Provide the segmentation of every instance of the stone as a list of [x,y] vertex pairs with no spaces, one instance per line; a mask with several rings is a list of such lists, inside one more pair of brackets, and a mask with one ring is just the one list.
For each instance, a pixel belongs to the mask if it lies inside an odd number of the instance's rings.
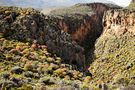
[[34,77],[34,73],[30,71],[27,71],[22,74],[26,77],[34,78],[32,77]]
[[15,83],[17,88],[18,87],[19,87],[25,83],[23,80],[13,77],[9,80]]
[[10,74],[8,73],[3,73],[2,76],[3,78],[8,79],[9,79]]
[[124,87],[121,89],[119,90],[134,90],[135,89],[135,85],[130,85],[126,87]]
[[12,81],[6,81],[3,83],[3,87],[7,88],[5,89],[11,89],[9,88],[15,87],[18,85]]
[[44,83],[46,85],[51,85],[55,83],[55,81],[49,77],[42,77],[44,78],[40,78],[39,82],[42,83]]
[[21,67],[17,66],[15,68],[14,66],[11,70],[11,73],[20,74],[24,71],[23,70]]

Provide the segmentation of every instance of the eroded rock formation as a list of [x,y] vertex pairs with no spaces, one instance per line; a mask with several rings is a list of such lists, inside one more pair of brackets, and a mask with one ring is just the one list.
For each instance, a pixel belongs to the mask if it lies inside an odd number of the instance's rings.
[[102,24],[102,20],[104,12],[110,9],[118,9],[122,8],[116,5],[109,4],[95,3],[91,3],[89,4],[78,4],[69,8],[64,9],[60,9],[52,11],[50,15],[56,17],[56,22],[59,28],[65,32],[69,33],[74,41],[75,41],[85,49],[86,60],[87,64],[88,62],[92,62],[93,55],[94,49],[95,40],[99,37],[102,32],[103,28]]
[[107,11],[107,13],[105,13],[104,19],[103,24],[104,22],[104,33],[112,33],[110,34],[118,36],[122,35],[127,32],[132,33],[134,36],[135,34],[135,29],[134,31],[135,27],[135,22],[134,18],[135,14],[134,11],[124,10],[109,10],[111,11]]
[[[84,80],[83,85],[85,87],[91,88],[91,87],[103,89],[113,90],[117,88],[122,88],[128,85],[130,86],[124,89],[134,88],[135,80],[135,40],[135,11],[124,9],[118,9],[121,7],[114,6],[98,3],[92,4],[80,4],[65,10],[61,15],[61,10],[59,13],[56,11],[51,13],[55,15],[46,16],[37,11],[33,9],[27,9],[8,7],[0,7],[0,34],[2,34],[8,39],[15,39],[20,41],[29,42],[33,45],[27,45],[31,47],[33,51],[36,46],[31,43],[35,42],[42,45],[43,44],[47,45],[47,48],[52,54],[54,58],[56,53],[59,56],[65,61],[62,61],[68,63],[76,65],[80,70],[85,69],[86,63],[90,64],[86,59],[87,58],[91,60],[92,55],[90,54],[95,54],[94,62],[90,66],[89,71],[91,72],[86,72],[86,76]],[[62,69],[57,71],[58,74],[66,75],[70,73],[63,73],[64,69],[63,69],[66,65],[62,66]],[[7,58],[8,60],[12,58],[7,55],[5,58],[3,54],[1,54],[2,60]],[[1,44],[3,48],[6,45]],[[77,75],[75,74],[74,78],[77,78]],[[13,41],[8,45],[12,45]],[[32,55],[27,55],[32,57],[29,58],[33,58]],[[14,52],[14,50],[9,52],[9,53]],[[3,52],[8,54],[8,52],[6,51]],[[16,70],[21,69],[17,67]],[[96,44],[94,43],[97,38]],[[82,15],[81,11],[84,11]],[[9,44],[6,41],[5,44]],[[6,47],[2,49],[7,49]],[[7,48],[10,49],[10,46]],[[26,50],[24,53],[28,51]],[[39,54],[41,53],[35,52]],[[89,55],[89,57],[85,56]],[[102,21],[103,18],[103,23]],[[70,77],[65,77],[68,78]]]
[[26,9],[10,7],[0,7],[0,28],[1,28],[0,33],[3,33],[5,37],[9,38],[10,39],[16,39],[22,41],[29,42],[33,43],[32,42],[36,40],[37,43],[42,44],[46,44],[48,48],[48,49],[51,53],[55,53],[63,59],[65,63],[68,63],[73,64],[79,67],[84,67],[85,59],[84,53],[84,49],[80,46],[74,41],[72,39],[70,35],[70,34],[67,33],[62,31],[58,28],[56,23],[52,21],[45,16],[39,12],[33,9]]
[[103,20],[104,31],[103,32],[99,39],[97,41],[95,47],[95,52],[96,60],[90,65],[90,69],[89,69],[93,76],[94,80],[94,82],[99,83],[103,82],[106,83],[112,83],[117,86],[124,86],[129,85],[134,83],[133,79],[135,71],[134,73],[135,66],[134,68],[135,62],[134,63],[135,57],[135,46],[135,36],[134,38],[135,32],[135,12],[130,10],[114,9],[116,10],[110,10],[105,13]]
[[[72,7],[65,9],[60,9],[52,11],[51,15],[56,16],[54,17],[58,17],[57,18],[56,22],[59,28],[64,31],[69,33],[70,35],[71,33],[72,38],[83,46],[84,46],[85,43],[82,42],[87,41],[86,39],[94,39],[98,37],[101,33],[103,29],[102,24],[102,19],[104,12],[110,9],[116,9],[121,8],[121,7],[114,5],[109,4],[95,3],[90,4],[92,3],[89,4],[78,4]],[[76,9],[78,8],[81,9],[85,12],[81,13],[81,10]],[[66,11],[67,9],[67,13]],[[83,9],[84,8],[86,9]],[[79,11],[76,11],[77,10]]]
[[52,15],[46,16],[37,11],[33,9],[27,9],[8,7],[1,7],[1,13],[0,11],[1,17],[0,25],[1,31],[3,34],[4,32],[4,36],[10,38],[19,40],[33,42],[31,41],[37,40],[37,42],[41,44],[45,44],[48,46],[48,50],[52,52],[52,51],[65,60],[64,62],[72,64],[79,66],[77,67],[83,66],[83,69],[86,65],[84,64],[91,62],[91,61],[93,57],[94,46],[95,40],[99,37],[102,32],[103,27],[102,26],[102,19],[103,15],[106,10],[110,9],[121,8],[119,7],[114,5],[98,3],[94,3],[92,4],[79,4],[67,9],[63,10],[57,10],[61,12],[60,13],[56,11],[52,11]]

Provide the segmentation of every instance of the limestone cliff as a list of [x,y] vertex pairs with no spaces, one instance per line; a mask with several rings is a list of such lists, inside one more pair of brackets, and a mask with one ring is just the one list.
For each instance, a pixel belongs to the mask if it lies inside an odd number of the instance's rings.
[[[13,66],[19,65],[21,67],[16,67],[11,70],[10,77],[5,74],[0,78],[1,80],[5,80],[0,85],[0,86],[4,85],[17,85],[11,82],[17,78],[10,78],[19,73],[21,76],[30,77],[34,78],[34,82],[37,83],[38,79],[42,79],[39,81],[46,84],[52,84],[52,80],[49,76],[49,79],[43,78],[44,75],[50,75],[53,77],[58,77],[70,80],[79,80],[79,84],[75,84],[74,87],[78,88],[83,87],[83,89],[90,88],[94,88],[94,90],[102,89],[103,90],[113,90],[122,87],[135,84],[135,36],[135,10],[121,9],[121,7],[112,5],[97,3],[91,4],[78,4],[72,7],[60,10],[53,11],[49,16],[46,16],[34,9],[29,8],[5,7],[0,7],[0,55],[0,70],[4,71],[7,70]],[[85,67],[92,59],[94,60],[90,66],[89,71],[91,72],[87,72]],[[73,69],[78,69],[82,71],[83,69],[84,73],[83,74]],[[22,80],[27,78],[21,77],[24,79],[17,79],[17,83]],[[5,83],[6,79],[4,78],[8,77],[9,81]],[[53,80],[53,84],[57,85],[58,83]],[[66,85],[71,84],[68,80]],[[61,64],[63,63],[70,63],[68,64]],[[7,66],[9,67],[3,67],[3,65]],[[47,52],[49,49],[50,53]],[[60,58],[56,56],[62,57]],[[38,76],[38,74],[42,76]],[[68,65],[71,64],[72,66]]]
[[[99,37],[102,32],[103,27],[102,26],[102,19],[104,11],[105,11],[111,8],[113,9],[116,8],[120,8],[120,7],[112,5],[105,4],[99,3],[95,3],[91,4],[78,4],[69,8],[52,12],[53,15],[46,16],[37,11],[33,9],[27,9],[8,7],[1,7],[1,12],[0,10],[1,18],[0,25],[1,31],[4,35],[5,37],[19,40],[23,41],[27,41],[31,42],[35,40],[40,44],[45,44],[48,46],[48,50],[56,54],[64,59],[64,62],[76,65],[79,67],[82,66],[86,66],[85,63],[86,58],[90,58],[91,59],[87,60],[87,65],[92,59],[93,53],[95,40]],[[58,11],[62,12],[58,14]]]
[[118,9],[122,8],[116,5],[109,4],[95,3],[90,3],[88,4],[78,4],[74,6],[68,8],[62,9],[60,9],[52,11],[50,15],[56,17],[56,22],[59,28],[65,32],[69,33],[74,41],[75,41],[80,45],[83,47],[84,47],[85,51],[86,59],[88,59],[86,63],[91,62],[93,55],[94,46],[95,40],[99,37],[102,32],[103,29],[102,24],[102,20],[104,12],[110,9]]
[[88,39],[89,40],[90,40],[98,37],[101,33],[103,28],[102,27],[102,19],[104,12],[110,9],[116,9],[121,8],[121,7],[114,5],[105,4],[99,3],[91,3],[89,4],[78,4],[69,8],[61,9],[56,10],[52,11],[50,15],[51,15],[57,18],[56,22],[59,28],[64,31],[70,33],[73,39],[73,40],[77,41],[80,45],[85,46],[85,45]]
[[[93,76],[94,82],[99,83],[103,82],[106,83],[112,83],[115,85],[121,86],[125,86],[130,84],[134,84],[134,77],[135,71],[134,73],[135,67],[134,68],[135,62],[134,63],[135,58],[135,19],[135,12],[130,10],[114,9],[116,10],[110,10],[105,13],[103,18],[103,22],[104,30],[102,34],[95,44],[95,61],[91,64],[89,69]],[[114,90],[114,87],[113,88]]]
[[40,44],[44,44],[47,45],[48,49],[51,53],[57,54],[59,56],[65,61],[62,62],[73,64],[78,66],[78,67],[82,66],[82,68],[83,68],[85,60],[84,53],[84,49],[75,42],[72,39],[69,34],[60,30],[55,22],[51,21],[51,19],[48,20],[47,17],[40,13],[40,12],[33,9],[26,9],[11,7],[0,7],[0,33],[3,33],[4,37],[8,38],[9,39],[14,39],[26,42],[31,42],[35,41]]

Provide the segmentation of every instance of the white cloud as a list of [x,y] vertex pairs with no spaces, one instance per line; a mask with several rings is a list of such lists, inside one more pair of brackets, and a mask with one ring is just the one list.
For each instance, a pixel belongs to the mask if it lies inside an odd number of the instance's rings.
[[132,0],[109,0],[112,1],[119,5],[124,6],[128,6],[131,1]]

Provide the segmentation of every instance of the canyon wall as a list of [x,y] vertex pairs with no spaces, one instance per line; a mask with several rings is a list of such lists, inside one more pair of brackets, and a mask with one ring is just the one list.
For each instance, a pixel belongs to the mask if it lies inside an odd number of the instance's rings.
[[84,66],[85,58],[84,54],[84,50],[83,47],[79,46],[76,42],[72,40],[71,36],[67,33],[60,30],[55,23],[55,22],[46,19],[46,16],[45,16],[39,12],[33,9],[26,9],[11,7],[0,7],[0,33],[1,33],[8,39],[13,39],[25,42],[41,44],[45,44],[50,52],[59,56],[64,60],[63,62],[72,64],[78,67],[83,67],[79,69],[81,70]]
[[[96,39],[101,34],[103,29],[102,24],[102,20],[104,12],[110,9],[120,9],[121,7],[114,5],[109,4],[95,3],[92,3],[88,4],[78,4],[73,7],[68,8],[64,9],[60,9],[52,11],[51,14],[52,15],[55,17],[56,17],[56,21],[55,21],[60,29],[67,33],[71,34],[73,40],[77,41],[80,45],[84,46],[87,41],[88,38],[88,40],[92,39]],[[82,14],[81,11],[81,10],[76,9],[76,8],[82,9],[83,12]],[[84,9],[81,8],[86,8]]]
[[104,14],[103,21],[104,30],[102,34],[96,42],[95,47],[95,61],[91,64],[89,69],[93,76],[93,78],[94,82],[99,83],[103,82],[106,83],[110,84],[110,83],[119,87],[129,85],[134,83],[134,77],[135,71],[134,73],[135,67],[134,68],[135,62],[135,39],[135,12],[130,10],[122,9],[117,9],[113,10],[109,10]]
[[[28,9],[12,7],[0,7],[0,34],[3,34],[6,39],[13,39],[24,42],[28,42],[30,45],[37,44],[45,44],[52,55],[60,56],[64,60],[61,62],[72,64],[77,70],[77,68],[82,71],[86,70],[86,66],[90,64],[88,76],[85,80],[90,80],[85,82],[88,85],[85,85],[89,87],[92,85],[99,85],[101,88],[101,84],[106,85],[110,85],[109,90],[114,90],[115,88],[124,87],[128,85],[135,84],[135,26],[135,11],[126,9],[120,9],[121,7],[116,6],[112,5],[97,3],[91,4],[82,4],[76,5],[68,9],[57,10],[52,12],[48,17],[39,12],[33,9]],[[92,58],[95,61],[91,62]],[[80,12],[85,11],[82,13]],[[90,62],[93,64],[88,63]]]
[[92,59],[94,54],[94,46],[95,40],[99,37],[102,32],[103,29],[102,24],[102,20],[103,14],[106,10],[110,9],[121,8],[119,7],[114,5],[98,3],[95,3],[91,4],[78,4],[69,8],[67,8],[63,10],[57,10],[52,12],[52,15],[46,16],[39,12],[31,8],[27,9],[23,8],[9,7],[1,7],[0,14],[0,26],[1,30],[0,32],[4,34],[4,36],[10,39],[16,39],[22,41],[33,43],[33,41],[35,41],[39,44],[43,44],[47,45],[49,51],[56,54],[61,57],[64,61],[65,63],[69,63],[74,65],[78,67],[82,67],[81,70],[85,68],[89,63]]
[[102,32],[103,28],[102,23],[102,19],[105,11],[109,10],[110,9],[118,9],[122,8],[116,5],[110,4],[94,3],[90,3],[88,4],[78,4],[69,8],[64,9],[60,9],[52,11],[50,15],[51,15],[57,18],[56,19],[55,21],[60,29],[61,30],[70,34],[73,40],[77,42],[80,46],[84,47],[85,52],[86,62],[87,64],[91,62],[94,56],[94,52],[93,54],[95,47],[94,49],[95,40],[99,37]]

